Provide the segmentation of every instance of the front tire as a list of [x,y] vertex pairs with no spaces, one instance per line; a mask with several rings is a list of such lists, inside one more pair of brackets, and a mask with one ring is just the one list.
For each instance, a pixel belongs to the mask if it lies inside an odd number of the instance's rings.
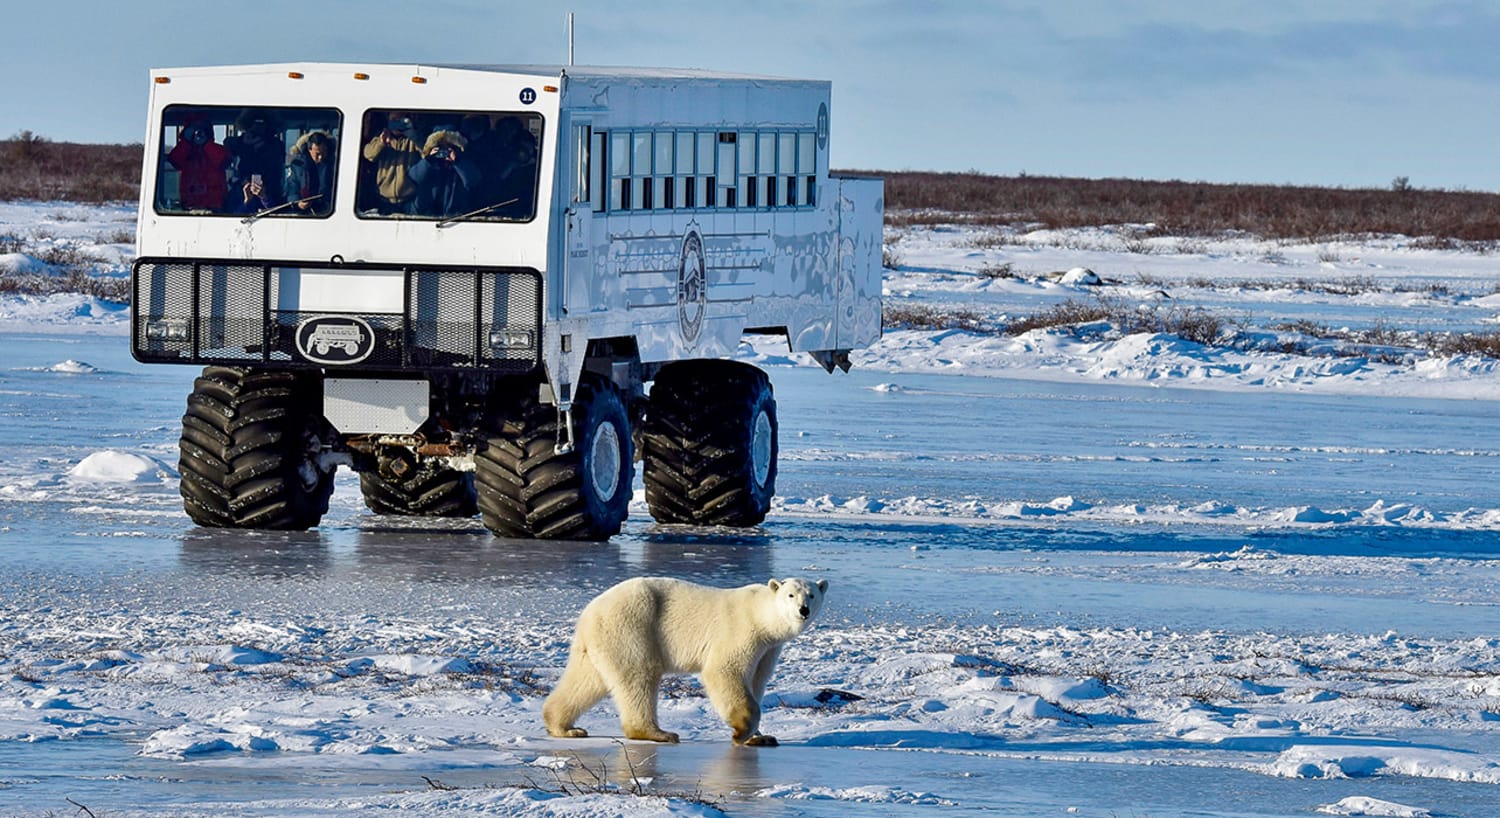
[[492,425],[475,459],[475,479],[480,513],[487,528],[498,536],[518,538],[604,540],[619,532],[627,515],[634,473],[630,423],[621,396],[612,384],[599,379],[588,379],[581,385],[572,406],[575,445],[572,451],[558,454],[559,416],[556,407],[543,404],[531,393],[518,398]]
[[333,470],[322,467],[317,460],[324,424],[319,405],[320,389],[316,376],[289,372],[211,366],[204,369],[189,397],[179,444],[180,489],[188,516],[203,527],[291,530],[303,530],[316,526],[327,511],[333,487]]
[[778,448],[778,425],[772,387],[764,371],[735,361],[703,360],[674,363],[660,370],[651,391],[643,438],[643,473],[647,501],[654,518],[659,522],[748,527],[763,522],[775,492]]

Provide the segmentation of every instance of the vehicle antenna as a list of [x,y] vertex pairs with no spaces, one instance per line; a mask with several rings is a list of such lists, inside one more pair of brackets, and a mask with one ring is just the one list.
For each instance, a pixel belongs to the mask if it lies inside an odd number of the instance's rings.
[[569,67],[574,65],[574,13],[570,11],[567,15],[568,58]]

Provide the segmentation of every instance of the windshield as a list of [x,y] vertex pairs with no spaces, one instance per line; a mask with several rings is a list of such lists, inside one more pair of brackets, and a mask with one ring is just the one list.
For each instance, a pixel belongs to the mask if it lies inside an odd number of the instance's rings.
[[360,218],[391,219],[437,219],[447,222],[473,220],[530,221],[535,215],[539,149],[542,133],[542,117],[533,113],[372,109],[363,116],[357,206]]
[[174,105],[163,112],[154,202],[157,213],[171,215],[264,215],[274,217],[324,216],[331,212],[334,199],[335,160],[342,118],[336,109],[316,108],[200,106]]

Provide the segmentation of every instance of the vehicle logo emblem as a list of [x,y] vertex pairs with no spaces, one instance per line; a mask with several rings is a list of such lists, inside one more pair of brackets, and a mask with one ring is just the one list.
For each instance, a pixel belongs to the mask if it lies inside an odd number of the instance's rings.
[[701,332],[706,311],[707,293],[705,262],[702,239],[696,229],[690,228],[684,238],[679,269],[679,279],[676,292],[680,330],[685,341],[693,345]]
[[295,342],[299,353],[306,359],[315,363],[330,365],[345,365],[361,362],[374,351],[374,334],[370,326],[362,319],[350,316],[316,316],[303,320],[297,327]]

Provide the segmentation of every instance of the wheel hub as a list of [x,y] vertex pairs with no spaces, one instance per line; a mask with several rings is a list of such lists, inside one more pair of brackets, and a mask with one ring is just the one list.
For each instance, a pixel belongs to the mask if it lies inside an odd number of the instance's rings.
[[773,457],[772,453],[773,431],[768,413],[762,409],[757,413],[752,434],[751,449],[750,453],[754,478],[757,486],[764,487],[768,481]]
[[596,496],[602,500],[607,500],[614,497],[619,488],[622,459],[621,443],[618,432],[612,423],[600,423],[595,431],[590,451],[589,477]]

